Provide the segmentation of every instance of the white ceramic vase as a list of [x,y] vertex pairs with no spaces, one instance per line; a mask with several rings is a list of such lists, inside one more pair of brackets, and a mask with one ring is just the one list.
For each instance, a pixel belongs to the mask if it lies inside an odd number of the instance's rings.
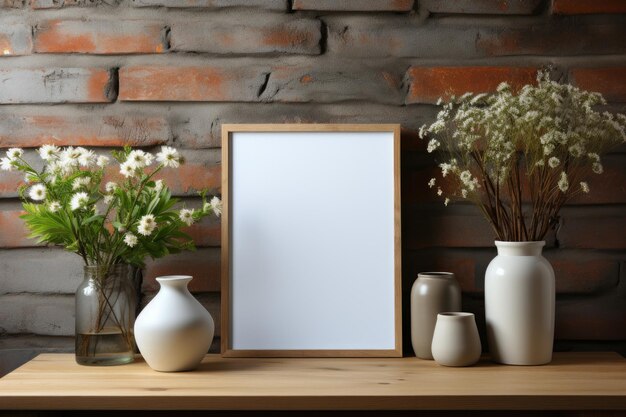
[[513,242],[495,241],[498,254],[491,262],[486,270],[485,285],[485,307],[487,331],[490,354],[496,362],[513,365],[540,365],[551,362],[554,333],[555,287],[554,271],[550,263],[541,255],[545,241],[525,242]]
[[457,367],[474,365],[480,358],[482,348],[475,320],[474,314],[462,312],[447,312],[438,314],[433,336],[431,349],[434,360],[440,365]]
[[192,280],[192,276],[165,276],[157,278],[161,287],[159,292],[137,317],[134,328],[136,343],[144,359],[152,369],[164,372],[186,371],[196,368],[200,363],[210,347],[214,334],[214,322],[209,312],[192,296],[187,287],[188,283]]

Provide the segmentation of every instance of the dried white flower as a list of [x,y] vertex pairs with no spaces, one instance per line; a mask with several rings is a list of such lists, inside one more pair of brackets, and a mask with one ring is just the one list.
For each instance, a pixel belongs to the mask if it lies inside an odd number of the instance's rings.
[[154,215],[149,214],[143,216],[140,220],[137,230],[141,235],[148,236],[153,232],[157,225]]
[[450,199],[448,198],[447,197],[444,201],[444,205],[447,206],[448,206],[449,202],[450,204]]
[[53,145],[42,145],[37,151],[41,159],[48,162],[58,158],[60,150],[57,146]]
[[560,178],[558,182],[558,186],[559,188],[562,192],[566,192],[569,188],[569,184],[567,174],[563,171],[561,174]]
[[469,183],[472,177],[471,172],[468,170],[466,170],[461,172],[459,177],[463,183]]
[[437,193],[438,196],[442,196],[443,194],[443,190],[440,188],[438,188]]
[[435,186],[436,180],[435,178],[431,178],[428,183],[429,188],[433,188]]
[[167,146],[161,146],[161,152],[157,153],[156,160],[164,166],[167,167],[178,168],[181,162],[181,158],[178,152],[175,148]]
[[35,184],[30,188],[29,192],[29,196],[32,200],[37,201],[41,201],[45,199],[46,197],[46,190],[47,192],[45,185],[41,184]]
[[124,237],[124,243],[126,243],[126,245],[132,248],[136,246],[138,242],[138,240],[137,236],[132,233],[126,233]]
[[186,209],[184,208],[180,210],[179,216],[180,220],[186,224],[187,226],[191,226],[194,222],[193,213],[194,215],[194,209]]
[[461,194],[463,198],[467,198],[468,194],[468,190],[466,189],[461,189]]
[[440,145],[441,145],[439,141],[435,139],[431,139],[428,143],[427,148],[427,152],[430,153],[431,153],[440,147]]
[[597,174],[601,174],[604,172],[603,167],[603,165],[599,162],[594,162],[592,165],[592,171]]
[[89,197],[87,193],[83,192],[78,192],[73,195],[70,202],[70,207],[72,211],[74,211],[85,207],[89,201]]
[[556,157],[552,156],[554,157],[550,157],[548,161],[548,165],[552,168],[556,168],[560,163],[560,160]]
[[581,191],[584,193],[589,193],[590,190],[589,186],[587,182],[580,182]]

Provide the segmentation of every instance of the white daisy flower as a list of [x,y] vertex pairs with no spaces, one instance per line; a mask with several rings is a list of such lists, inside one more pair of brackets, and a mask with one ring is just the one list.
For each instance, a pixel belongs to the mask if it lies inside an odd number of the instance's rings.
[[13,161],[22,156],[24,152],[23,149],[19,148],[10,148],[6,153],[7,158],[12,161]]
[[89,200],[89,197],[87,193],[83,192],[78,192],[73,195],[70,202],[70,207],[72,211],[74,211],[85,207]]
[[110,158],[106,156],[102,155],[97,157],[96,164],[98,167],[102,168],[106,167],[109,163],[110,162]]
[[71,168],[77,167],[79,164],[79,159],[82,153],[80,148],[67,147],[61,152],[60,157],[59,163],[61,168],[66,172],[71,171]]
[[590,190],[589,186],[587,182],[580,182],[581,191],[584,193],[589,193]]
[[139,233],[145,236],[149,236],[153,232],[157,225],[154,215],[148,214],[150,215],[145,215],[140,219],[140,223],[137,229]]
[[167,146],[161,146],[161,152],[157,153],[156,160],[160,163],[166,167],[179,168],[181,160],[180,156],[178,152],[175,148]]
[[194,222],[193,213],[194,215],[194,209],[184,209],[184,208],[180,210],[180,212],[179,217],[181,221],[185,223],[187,226],[191,226]]
[[124,243],[130,247],[132,248],[132,247],[136,246],[138,242],[138,237],[131,233],[127,233],[124,237]]
[[550,157],[548,161],[548,165],[552,168],[556,168],[560,163],[560,160],[556,157],[552,156],[554,157]]
[[145,152],[141,150],[134,150],[129,153],[125,163],[127,163],[136,169],[140,169],[150,165],[154,158],[152,155]]
[[107,193],[111,193],[113,192],[118,188],[118,184],[110,181],[106,183],[105,188],[105,189]]
[[569,188],[569,184],[568,180],[567,175],[565,172],[561,172],[561,174],[560,178],[558,182],[558,186],[559,188],[562,192],[566,192]]
[[103,199],[103,202],[108,205],[113,201],[114,197],[113,195],[105,195]]
[[42,145],[37,151],[41,159],[48,162],[58,158],[60,150],[57,146],[53,145]]
[[75,149],[79,152],[78,160],[79,164],[84,167],[88,167],[92,166],[95,162],[96,158],[94,151],[85,149],[85,148],[80,147]]
[[73,190],[77,190],[83,187],[88,187],[91,182],[91,178],[89,177],[79,177],[73,180],[72,187]]
[[4,170],[5,171],[13,171],[15,167],[14,167],[13,163],[9,158],[5,157],[1,158],[0,159],[0,169]]
[[158,180],[154,182],[156,183],[155,184],[154,188],[157,193],[159,193],[162,191],[164,184],[163,185],[163,180]]
[[217,197],[213,197],[209,202],[213,211],[216,215],[216,216],[220,217],[222,213],[223,205],[222,201]]
[[127,161],[120,165],[120,172],[124,177],[128,178],[132,178],[136,175],[136,171],[134,167]]
[[54,213],[58,212],[61,208],[61,204],[57,201],[52,201],[48,206],[48,208],[50,212]]
[[30,188],[29,192],[29,196],[32,200],[37,201],[41,201],[45,199],[46,195],[46,189],[45,185],[41,184],[35,184]]

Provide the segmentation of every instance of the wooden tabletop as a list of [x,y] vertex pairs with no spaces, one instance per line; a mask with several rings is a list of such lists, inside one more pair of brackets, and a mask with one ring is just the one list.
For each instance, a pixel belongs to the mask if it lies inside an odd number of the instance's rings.
[[534,367],[504,366],[484,361],[471,368],[448,368],[418,358],[314,359],[310,358],[288,359],[273,358],[267,359],[222,358],[217,355],[208,355],[198,370],[184,373],[161,373],[153,371],[139,358],[134,364],[111,367],[86,367],[75,364],[73,354],[42,354],[0,380],[0,409],[107,409],[148,410],[161,409],[200,410],[343,409],[488,410],[626,410],[626,360],[614,353],[558,353],[550,365]]

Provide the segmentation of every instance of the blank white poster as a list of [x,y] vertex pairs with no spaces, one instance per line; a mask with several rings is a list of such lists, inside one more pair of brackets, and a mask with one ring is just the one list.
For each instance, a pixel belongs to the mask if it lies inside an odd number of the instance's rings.
[[232,132],[230,147],[230,202],[231,206],[230,261],[231,267],[230,348],[237,350],[390,350],[395,349],[394,277],[394,132]]

